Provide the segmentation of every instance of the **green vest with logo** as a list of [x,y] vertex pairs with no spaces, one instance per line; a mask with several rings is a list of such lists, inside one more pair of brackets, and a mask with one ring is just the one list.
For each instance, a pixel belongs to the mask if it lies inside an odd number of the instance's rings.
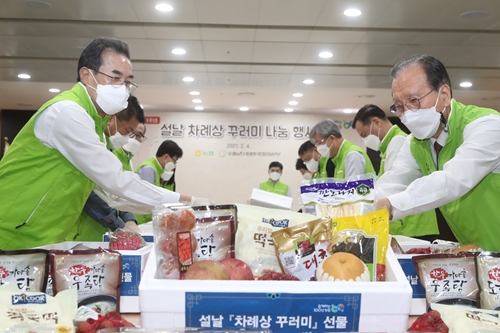
[[[439,234],[439,230],[436,215],[434,210],[432,210],[427,212],[415,215],[412,215],[399,220],[394,221],[389,224],[389,233],[392,235],[402,235],[410,237],[415,237]],[[381,163],[379,177],[383,175],[384,171],[384,164],[387,148],[394,137],[399,136],[407,137],[407,134],[396,125],[394,125],[385,136],[380,145],[381,157]]]
[[[85,212],[83,210],[75,226],[65,239],[68,241],[89,241],[98,242],[102,241],[103,235],[107,232],[111,232],[111,229],[105,227],[100,224]],[[112,151],[114,155],[118,157],[118,158],[122,164],[124,171],[131,171],[130,160],[129,155],[121,148]],[[109,138],[105,138],[106,140],[108,149],[110,149]]]
[[[36,117],[52,104],[61,101],[73,101],[86,110],[95,123],[95,130],[100,139],[104,142],[103,133],[104,125],[108,119],[100,117],[85,90],[80,84],[76,84],[71,90],[65,91],[43,105],[19,132],[0,164],[0,249],[7,250],[35,247],[64,241],[69,232],[74,226],[90,193],[94,187],[94,183],[69,162],[58,150],[49,148],[39,141],[34,132],[34,124]],[[66,110],[60,112],[72,112]]]
[[[499,208],[500,180],[500,174],[489,173],[471,190],[463,196],[439,208],[445,218],[458,241],[462,244],[474,243],[487,251],[500,251],[500,212]],[[463,142],[463,135],[465,127],[474,120],[489,115],[500,115],[496,110],[469,105],[464,105],[452,99],[452,113],[448,123],[448,137],[445,144],[439,154],[437,170],[433,161],[430,140],[419,140],[412,137],[411,146],[411,152],[418,164],[424,176],[428,175],[435,171],[442,170],[444,165],[455,156],[455,152]]]
[[[154,168],[155,170],[156,176],[154,185],[161,187],[160,177],[164,170],[156,158],[157,157],[153,157],[143,162],[137,167],[135,172],[139,174],[139,170],[144,166],[150,166]],[[138,224],[143,224],[151,221],[152,219],[152,214],[136,214],[136,217]]]
[[[344,139],[344,140],[336,156],[331,159],[335,165],[335,169],[334,178],[345,178],[345,160],[348,154],[353,151],[357,151],[361,153],[365,160],[365,174],[368,173],[375,172],[372,164],[367,154],[360,147],[355,145]],[[328,178],[327,173],[326,167],[328,158],[321,157],[319,161],[320,163],[318,172],[319,176],[314,178]]]
[[266,191],[282,195],[287,196],[288,192],[288,185],[279,181],[276,183],[272,182],[271,180],[267,180],[267,181],[260,183],[260,189]]

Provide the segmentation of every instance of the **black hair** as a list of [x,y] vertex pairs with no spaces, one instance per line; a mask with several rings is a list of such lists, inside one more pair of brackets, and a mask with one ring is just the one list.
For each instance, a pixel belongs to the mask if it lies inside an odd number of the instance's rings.
[[303,169],[308,170],[307,167],[301,158],[298,158],[296,161],[295,168],[296,166],[296,170],[300,170]]
[[132,95],[130,95],[128,99],[128,104],[127,108],[117,113],[118,117],[122,120],[129,121],[134,117],[137,118],[138,122],[140,123],[144,123],[145,119],[144,115],[144,111],[136,97]]
[[80,82],[80,70],[82,67],[86,67],[92,70],[97,71],[99,70],[102,64],[102,53],[105,51],[110,50],[125,56],[130,60],[130,50],[127,44],[119,39],[107,37],[98,37],[91,42],[83,51],[80,56],[78,63],[77,74],[77,81]]
[[299,147],[298,154],[300,156],[315,148],[314,144],[310,141],[309,140],[305,142]]
[[273,167],[278,167],[282,170],[280,171],[283,171],[283,166],[280,162],[274,161],[272,162],[271,162],[268,169],[271,169]]
[[159,147],[156,154],[156,157],[160,157],[166,154],[168,154],[171,158],[175,157],[180,158],[182,157],[183,153],[182,149],[178,146],[178,144],[171,140],[166,140],[162,142],[162,143]]
[[447,84],[450,88],[450,94],[452,98],[452,88],[450,79],[446,69],[442,62],[435,58],[429,55],[424,54],[422,55],[417,55],[401,61],[396,64],[391,70],[390,74],[392,79],[394,79],[399,75],[401,71],[407,69],[413,65],[418,64],[424,70],[429,86],[438,91],[443,84]]
[[367,104],[358,110],[358,111],[354,118],[353,122],[352,127],[355,128],[358,121],[365,125],[369,125],[372,117],[376,117],[381,119],[384,120],[388,120],[388,118],[384,111],[376,105],[372,104]]

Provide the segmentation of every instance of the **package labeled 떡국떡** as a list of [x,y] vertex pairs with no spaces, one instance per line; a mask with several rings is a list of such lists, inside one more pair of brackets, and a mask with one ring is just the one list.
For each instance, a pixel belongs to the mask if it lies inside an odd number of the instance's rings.
[[99,249],[79,250],[53,250],[50,252],[53,293],[56,295],[60,292],[67,289],[76,289],[78,296],[78,307],[83,306],[87,306],[102,315],[112,311],[119,311],[120,293],[120,288],[122,277],[122,258],[121,253],[100,248]]
[[49,273],[49,251],[42,249],[27,249],[25,250],[0,251],[0,285],[11,284],[15,284],[20,291],[40,291],[45,292]]
[[217,261],[226,258],[235,258],[235,240],[237,217],[237,205],[207,205],[205,206],[196,206],[192,207],[196,220],[196,224],[192,232],[197,241],[197,246],[195,254],[195,261],[208,260],[213,260]]
[[474,260],[474,254],[465,252],[454,254],[438,254],[415,256],[412,259],[420,281],[426,292],[426,298],[427,306],[432,303],[437,303],[453,305],[458,304],[463,305],[476,306],[476,297],[478,290],[478,286],[476,280],[476,270]]
[[475,252],[476,275],[478,287],[478,305],[481,309],[496,310],[500,310],[500,253],[496,252]]

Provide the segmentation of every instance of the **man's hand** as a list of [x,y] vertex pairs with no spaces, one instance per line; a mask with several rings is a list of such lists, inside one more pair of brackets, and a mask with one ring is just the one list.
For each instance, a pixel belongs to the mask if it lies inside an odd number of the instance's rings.
[[376,205],[376,209],[378,210],[384,208],[386,208],[389,213],[389,218],[391,221],[393,217],[392,214],[392,206],[390,202],[387,198],[385,198],[377,200]]
[[125,228],[135,232],[139,234],[143,233],[142,232],[140,228],[138,226],[136,222],[137,221],[132,220],[130,221],[125,222]]

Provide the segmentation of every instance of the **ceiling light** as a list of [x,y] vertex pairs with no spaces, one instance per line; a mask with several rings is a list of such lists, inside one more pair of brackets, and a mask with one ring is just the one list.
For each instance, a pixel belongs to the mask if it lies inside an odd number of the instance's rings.
[[250,109],[247,107],[240,107],[239,110],[242,111],[247,111]]
[[173,49],[171,52],[176,55],[181,55],[186,54],[186,50],[178,48],[177,49]]
[[486,11],[477,10],[475,11],[471,11],[465,12],[459,15],[463,18],[470,19],[482,19],[487,17],[491,14],[490,13]]
[[315,82],[314,80],[310,79],[306,79],[302,82],[305,84],[314,84]]
[[460,87],[467,88],[472,87],[472,83],[467,81],[462,82],[460,83]]
[[334,55],[330,52],[326,51],[319,53],[319,57],[324,58],[330,58]]
[[360,10],[353,8],[351,8],[344,11],[344,15],[352,17],[360,16],[362,12]]
[[296,98],[303,97],[303,94],[301,93],[295,93],[294,92],[293,97],[298,97]]
[[287,112],[292,112],[295,111],[291,108],[285,108],[284,111]]
[[19,73],[18,78],[25,79],[29,79],[32,77],[28,74],[20,74]]
[[185,82],[193,82],[194,80],[194,78],[190,77],[184,77],[182,80]]
[[196,105],[195,110],[200,111],[204,110],[204,107],[202,106],[197,106]]
[[51,88],[50,90],[49,88],[49,92],[56,93],[60,92],[60,89],[55,88]]
[[164,12],[169,12],[173,10],[174,9],[172,5],[161,3],[161,4],[157,4],[155,7],[156,10]]
[[296,101],[289,101],[288,104],[291,105],[296,105],[299,103]]
[[354,112],[354,110],[350,109],[345,109],[344,108],[343,113],[349,114]]
[[188,94],[195,96],[200,95],[200,92],[196,91],[192,91]]
[[202,100],[200,99],[193,99],[192,102],[195,103],[202,103]]
[[23,5],[24,5],[29,8],[47,8],[51,7],[51,4],[46,2],[34,0],[25,0],[27,1],[22,1]]

